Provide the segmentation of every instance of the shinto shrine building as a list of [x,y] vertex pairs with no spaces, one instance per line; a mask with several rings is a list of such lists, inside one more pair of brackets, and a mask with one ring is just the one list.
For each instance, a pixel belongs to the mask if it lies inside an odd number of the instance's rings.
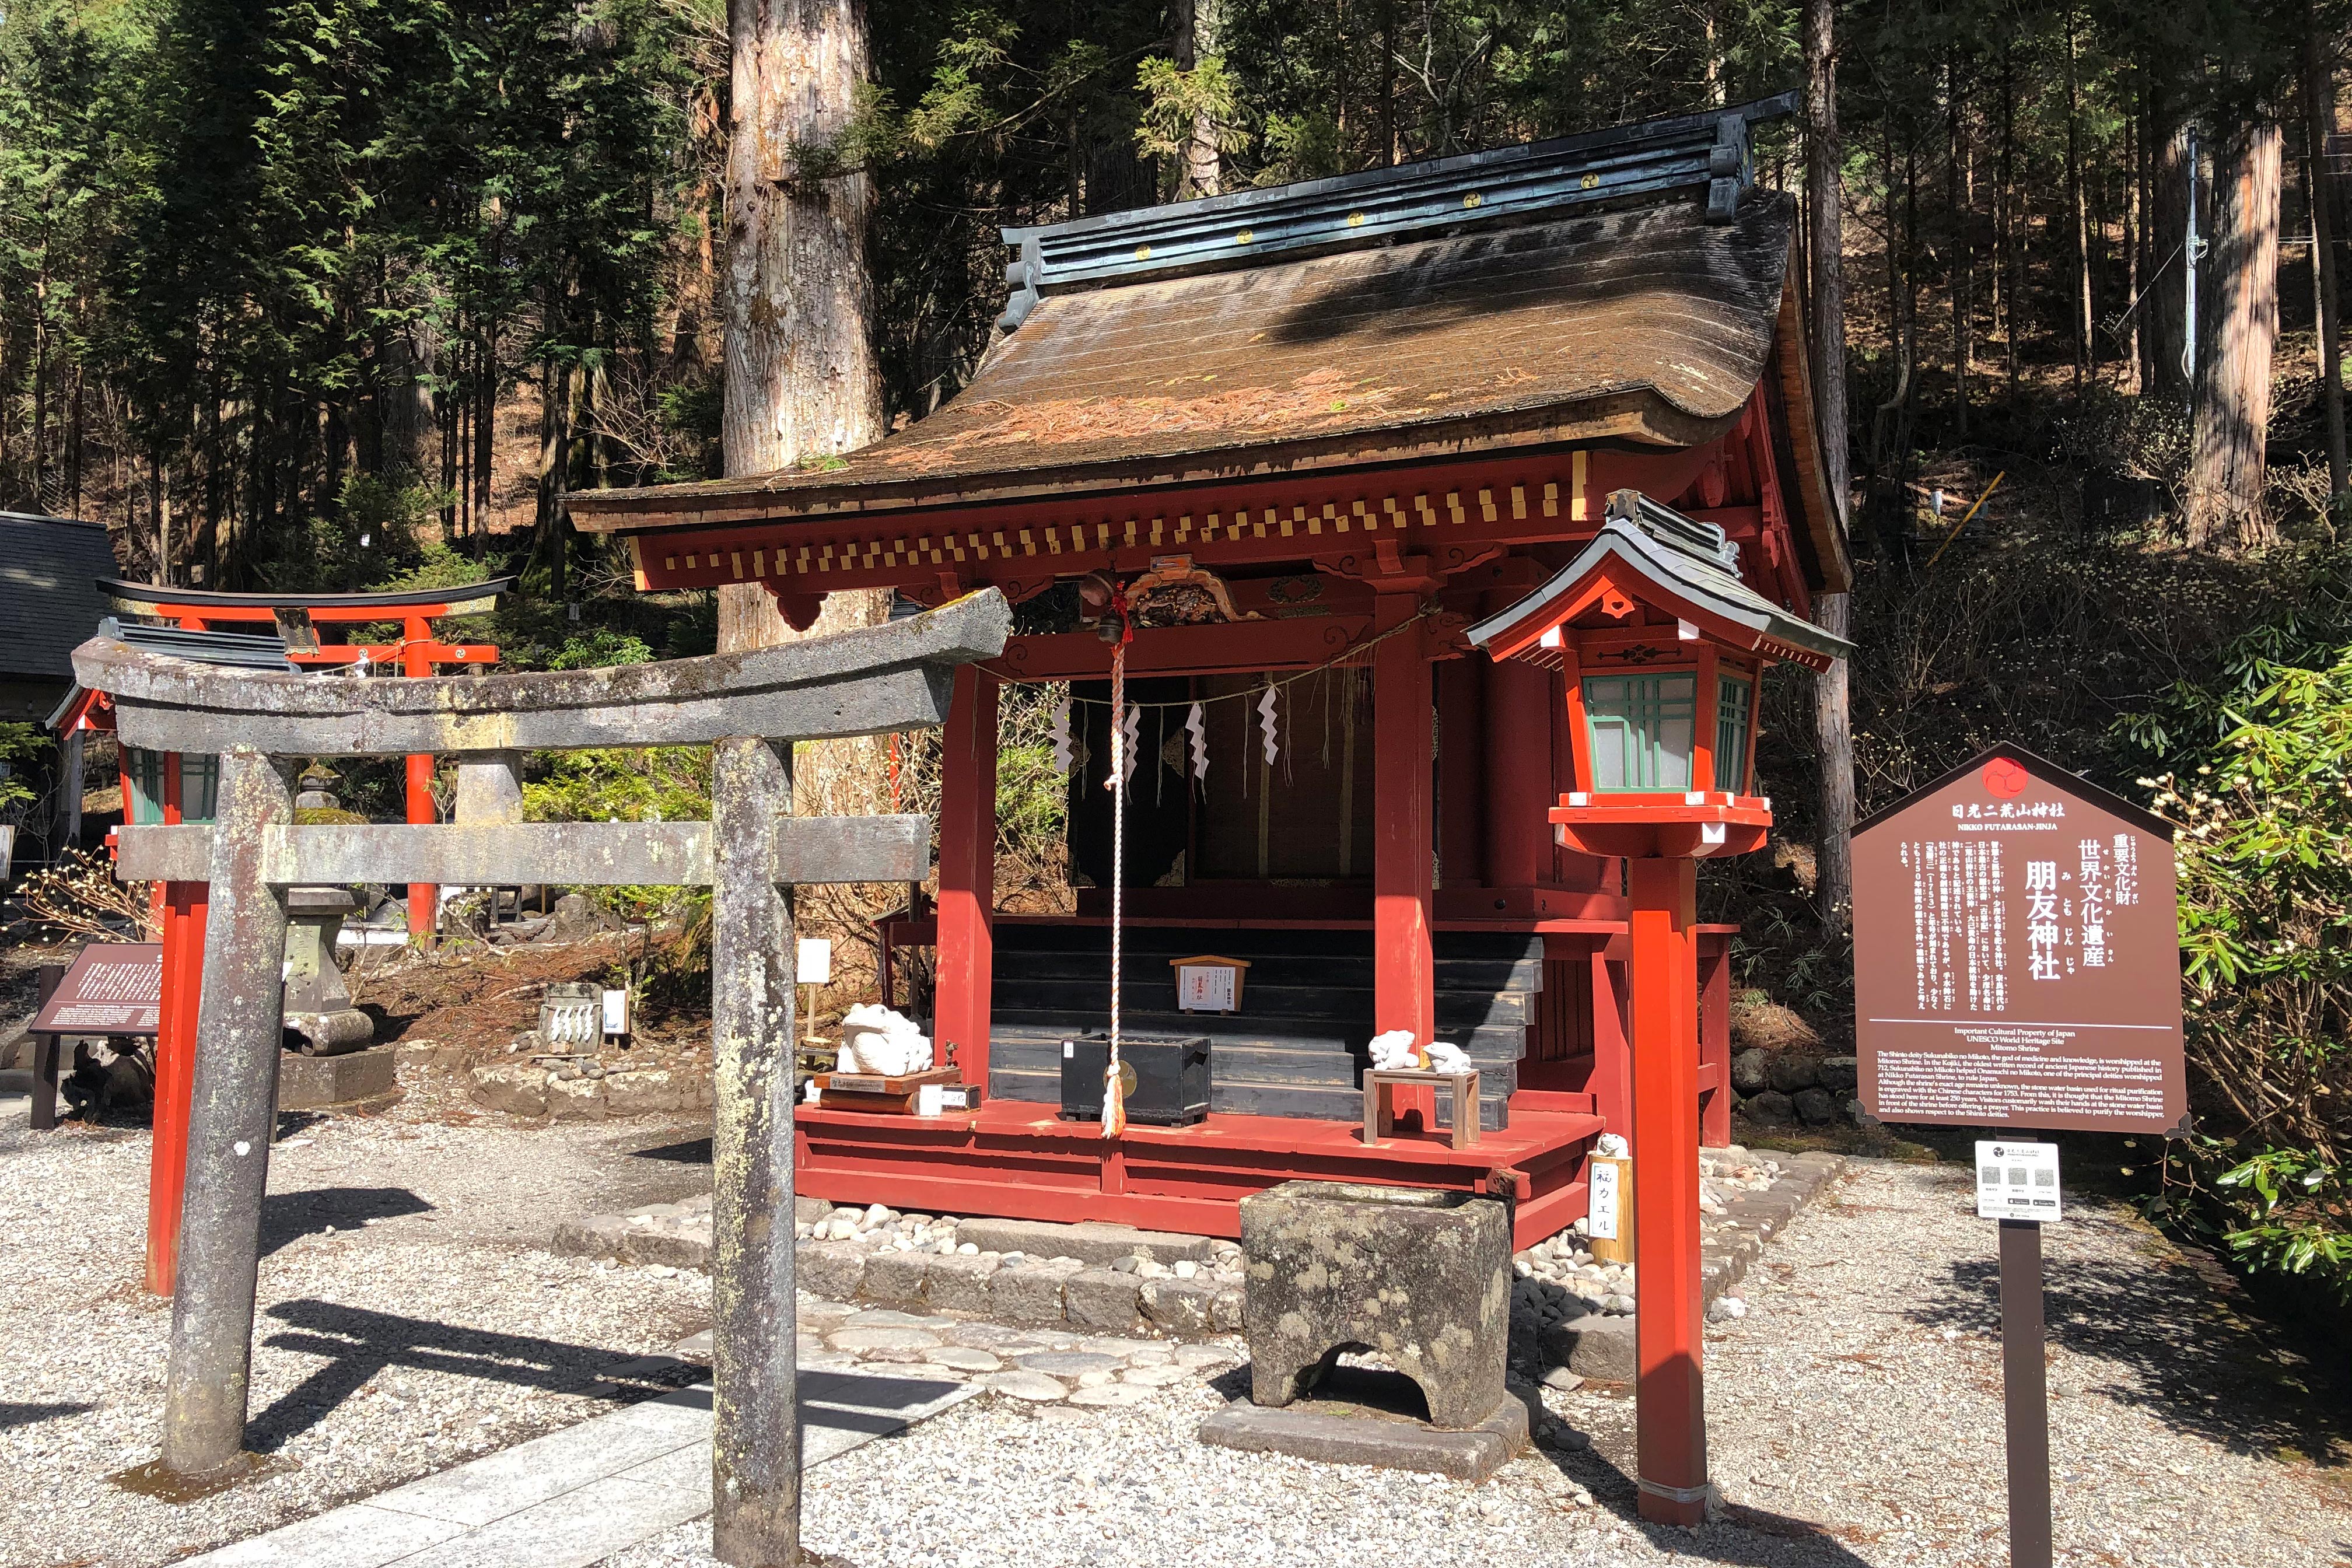
[[[960,673],[945,746],[936,922],[893,934],[938,943],[933,1037],[985,1101],[934,1119],[801,1108],[799,1189],[912,1208],[1234,1233],[1239,1196],[1295,1176],[1411,1183],[1513,1195],[1521,1246],[1583,1214],[1585,1151],[1629,1114],[1624,863],[1568,847],[1547,815],[1573,791],[1689,788],[1693,711],[1707,713],[1715,778],[1753,772],[1757,671],[1709,651],[1706,680],[1734,683],[1690,710],[1694,673],[1671,635],[1588,639],[1584,665],[1489,659],[1464,634],[1543,585],[1602,529],[1606,498],[1622,489],[1719,531],[1745,588],[1796,618],[1847,583],[1848,560],[1811,417],[1792,197],[1755,183],[1748,127],[1794,107],[1790,98],[1488,153],[1015,231],[1003,331],[970,385],[936,413],[864,448],[764,476],[572,497],[576,524],[625,541],[644,591],[761,583],[802,627],[832,593],[885,588],[928,605],[992,584],[1027,609],[1001,661]],[[1059,1118],[1061,1041],[1106,1021],[1111,856],[1107,642],[1088,617],[1146,574],[1199,591],[1157,595],[1126,648],[1129,699],[1141,705],[1123,870],[1126,1027],[1212,1038],[1212,1112],[1193,1126],[1099,1128]],[[1078,902],[1068,916],[1002,915],[992,906],[998,703],[1003,683],[1069,682],[1075,700],[1068,835]],[[1358,1130],[1368,1040],[1394,1027],[1462,1045],[1482,1072],[1481,1138],[1463,1148],[1432,1130],[1364,1143]],[[1699,931],[1700,1090],[1710,1142],[1727,1134],[1726,931]],[[1204,953],[1248,962],[1237,1012],[1179,1013],[1171,960]],[[1581,726],[1612,723],[1636,736],[1596,784]]]

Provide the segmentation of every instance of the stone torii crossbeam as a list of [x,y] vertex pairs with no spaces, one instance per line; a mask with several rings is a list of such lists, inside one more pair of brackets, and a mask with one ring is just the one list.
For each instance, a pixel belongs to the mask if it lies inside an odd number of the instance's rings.
[[[993,588],[904,621],[769,649],[605,669],[380,680],[224,669],[93,638],[75,652],[77,678],[112,698],[124,745],[223,757],[215,824],[121,828],[120,867],[125,877],[211,883],[161,1467],[182,1484],[231,1480],[254,1462],[244,1447],[261,1222],[280,1047],[280,971],[290,887],[338,883],[698,885],[713,888],[714,1227],[714,1545],[721,1560],[746,1567],[799,1563],[799,1471],[793,1233],[795,940],[788,889],[796,883],[919,881],[929,867],[929,821],[921,816],[792,820],[791,742],[914,730],[944,722],[958,666],[1000,656],[1010,626],[1010,606]],[[708,823],[524,823],[520,781],[522,750],[712,744],[712,819]],[[297,826],[292,819],[291,758],[456,753],[455,820],[447,825]]]

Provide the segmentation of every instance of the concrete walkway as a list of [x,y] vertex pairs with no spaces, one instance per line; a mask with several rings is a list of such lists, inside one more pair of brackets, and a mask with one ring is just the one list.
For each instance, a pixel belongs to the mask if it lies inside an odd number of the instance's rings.
[[[711,1505],[711,1388],[703,1383],[614,1412],[188,1561],[188,1568],[580,1568],[709,1511]],[[978,1386],[932,1378],[805,1370],[801,1374],[804,1470],[940,1413],[978,1392]]]

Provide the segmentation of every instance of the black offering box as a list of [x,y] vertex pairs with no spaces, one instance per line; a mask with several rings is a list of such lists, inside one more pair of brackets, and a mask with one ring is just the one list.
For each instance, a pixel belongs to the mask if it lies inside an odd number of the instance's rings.
[[[1183,1126],[1201,1122],[1208,1113],[1210,1096],[1210,1040],[1207,1037],[1123,1036],[1120,1050],[1126,1117],[1132,1123],[1159,1126]],[[1063,1041],[1061,1066],[1061,1120],[1100,1121],[1103,1086],[1109,1048],[1108,1031],[1097,1031]]]

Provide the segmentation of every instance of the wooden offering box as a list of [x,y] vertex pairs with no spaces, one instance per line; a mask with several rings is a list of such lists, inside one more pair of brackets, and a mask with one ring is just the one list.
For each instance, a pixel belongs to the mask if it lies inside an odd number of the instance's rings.
[[[830,1072],[815,1074],[814,1080],[819,1090],[818,1105],[827,1108],[902,1115],[918,1115],[921,1089],[927,1085],[955,1086],[961,1090],[960,1070],[950,1064],[904,1076]],[[951,1104],[942,1109],[960,1110],[972,1108],[967,1104]]]

